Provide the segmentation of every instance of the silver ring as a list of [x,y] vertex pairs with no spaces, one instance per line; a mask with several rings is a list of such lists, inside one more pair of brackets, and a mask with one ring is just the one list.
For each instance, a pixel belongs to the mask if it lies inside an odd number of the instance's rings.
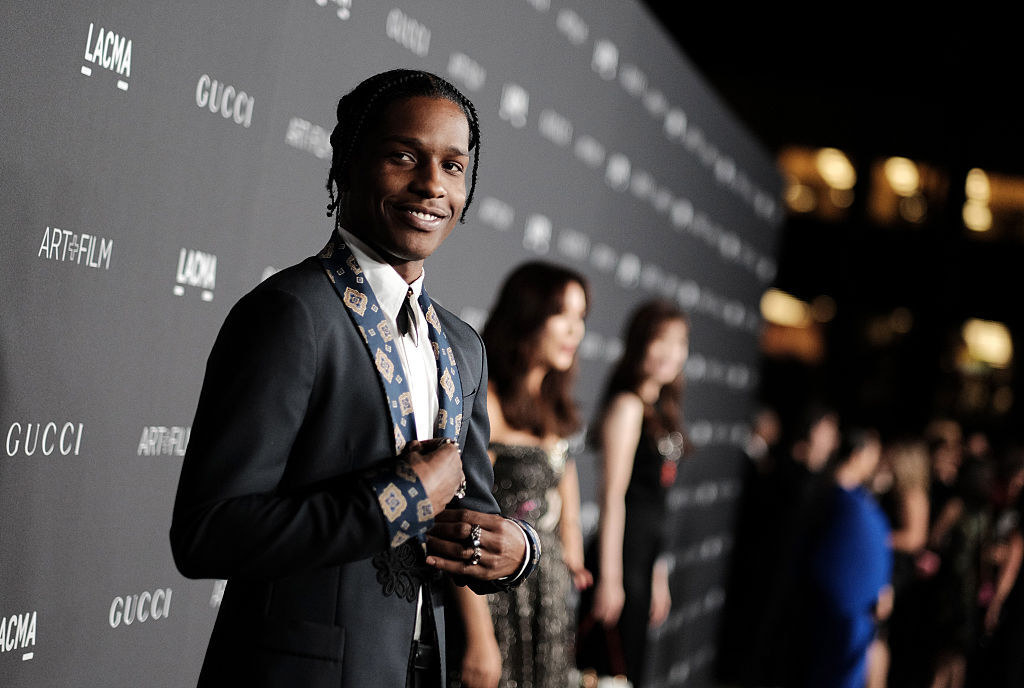
[[473,566],[477,565],[480,563],[482,552],[479,546],[474,546],[473,553],[471,557],[467,562],[468,565]]
[[473,525],[471,529],[470,538],[471,545],[475,548],[479,548],[481,545],[482,527],[479,525]]
[[466,496],[467,483],[465,479],[463,479],[456,491],[454,497],[461,499]]

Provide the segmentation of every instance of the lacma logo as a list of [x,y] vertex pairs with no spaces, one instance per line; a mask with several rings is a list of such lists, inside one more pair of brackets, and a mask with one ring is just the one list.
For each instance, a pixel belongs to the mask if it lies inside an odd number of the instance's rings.
[[178,296],[184,296],[187,287],[198,287],[201,291],[201,299],[208,302],[213,300],[216,281],[217,256],[194,249],[181,248],[176,275],[176,282],[173,293]]
[[395,8],[390,11],[386,20],[386,35],[418,56],[423,57],[428,56],[431,36],[431,31],[424,25],[412,17]]
[[506,83],[503,88],[499,105],[499,116],[517,128],[526,126],[529,109],[529,93],[522,87],[514,83]]
[[128,89],[128,79],[131,75],[132,45],[132,40],[103,27],[98,27],[90,22],[84,54],[84,59],[88,64],[82,64],[81,73],[86,76],[93,76],[93,68],[102,68],[113,72],[119,77],[117,81],[117,88],[123,91]]
[[0,616],[0,653],[22,651],[21,659],[26,662],[34,657],[34,652],[28,649],[35,646],[36,640],[37,611],[21,613],[8,616]]

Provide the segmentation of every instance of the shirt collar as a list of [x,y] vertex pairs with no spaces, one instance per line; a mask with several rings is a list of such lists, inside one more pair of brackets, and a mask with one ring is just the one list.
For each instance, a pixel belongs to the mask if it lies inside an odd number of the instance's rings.
[[380,306],[391,319],[395,319],[406,297],[408,289],[412,288],[414,299],[418,300],[423,286],[425,269],[413,283],[407,283],[390,264],[384,262],[372,248],[350,232],[339,226],[339,231],[343,239],[352,251]]

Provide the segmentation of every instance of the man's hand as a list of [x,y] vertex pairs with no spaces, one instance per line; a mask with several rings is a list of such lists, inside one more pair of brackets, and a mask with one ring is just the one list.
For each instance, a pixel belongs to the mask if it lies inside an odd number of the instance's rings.
[[[428,532],[427,543],[429,555],[426,560],[427,564],[449,573],[463,575],[485,580],[493,580],[513,575],[518,572],[523,564],[526,552],[526,540],[519,526],[499,515],[460,509],[449,509],[436,514],[434,527]],[[473,565],[474,549],[471,539],[474,524],[480,527],[479,561]]]
[[407,443],[400,456],[405,459],[416,473],[426,490],[432,506],[435,517],[443,512],[446,506],[453,498],[460,485],[465,478],[460,454],[454,441],[442,438],[423,441],[414,440]]

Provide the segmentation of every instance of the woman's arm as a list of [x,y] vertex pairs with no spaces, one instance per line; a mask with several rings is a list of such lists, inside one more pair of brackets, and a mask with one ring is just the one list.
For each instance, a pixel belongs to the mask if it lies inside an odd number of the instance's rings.
[[656,561],[652,571],[652,589],[649,622],[650,628],[657,628],[667,619],[671,608],[671,597],[669,583],[668,563],[663,557],[659,557]]
[[462,662],[462,687],[467,688],[496,688],[500,679],[502,664],[501,655],[497,643],[486,597],[480,596],[465,587],[454,586],[454,593],[465,629],[466,649]]
[[598,539],[600,575],[596,588],[593,612],[596,618],[609,627],[618,621],[625,598],[622,579],[623,571],[622,552],[625,518],[625,495],[631,476],[636,449],[640,439],[643,420],[643,402],[636,394],[621,393],[611,401],[600,429],[603,465],[602,480],[600,488],[601,511]]
[[900,507],[903,527],[892,532],[890,542],[894,550],[910,553],[917,553],[926,546],[928,537],[929,503],[927,494],[924,490],[916,489],[903,492]]
[[563,550],[563,558],[572,576],[576,590],[587,589],[593,582],[593,576],[584,566],[583,540],[580,522],[580,505],[579,482],[575,461],[571,459],[565,463],[563,475],[558,487],[562,504],[559,528],[559,532]]
[[1013,587],[1017,579],[1024,553],[1024,537],[1019,530],[1014,530],[1008,544],[1008,555],[999,572],[995,591],[992,599],[987,609],[984,621],[985,631],[991,634],[995,629],[999,620],[1002,606]]
[[928,546],[932,549],[938,550],[942,548],[944,544],[949,531],[960,518],[963,512],[964,507],[963,500],[958,497],[954,497],[947,502],[939,514],[928,538]]

